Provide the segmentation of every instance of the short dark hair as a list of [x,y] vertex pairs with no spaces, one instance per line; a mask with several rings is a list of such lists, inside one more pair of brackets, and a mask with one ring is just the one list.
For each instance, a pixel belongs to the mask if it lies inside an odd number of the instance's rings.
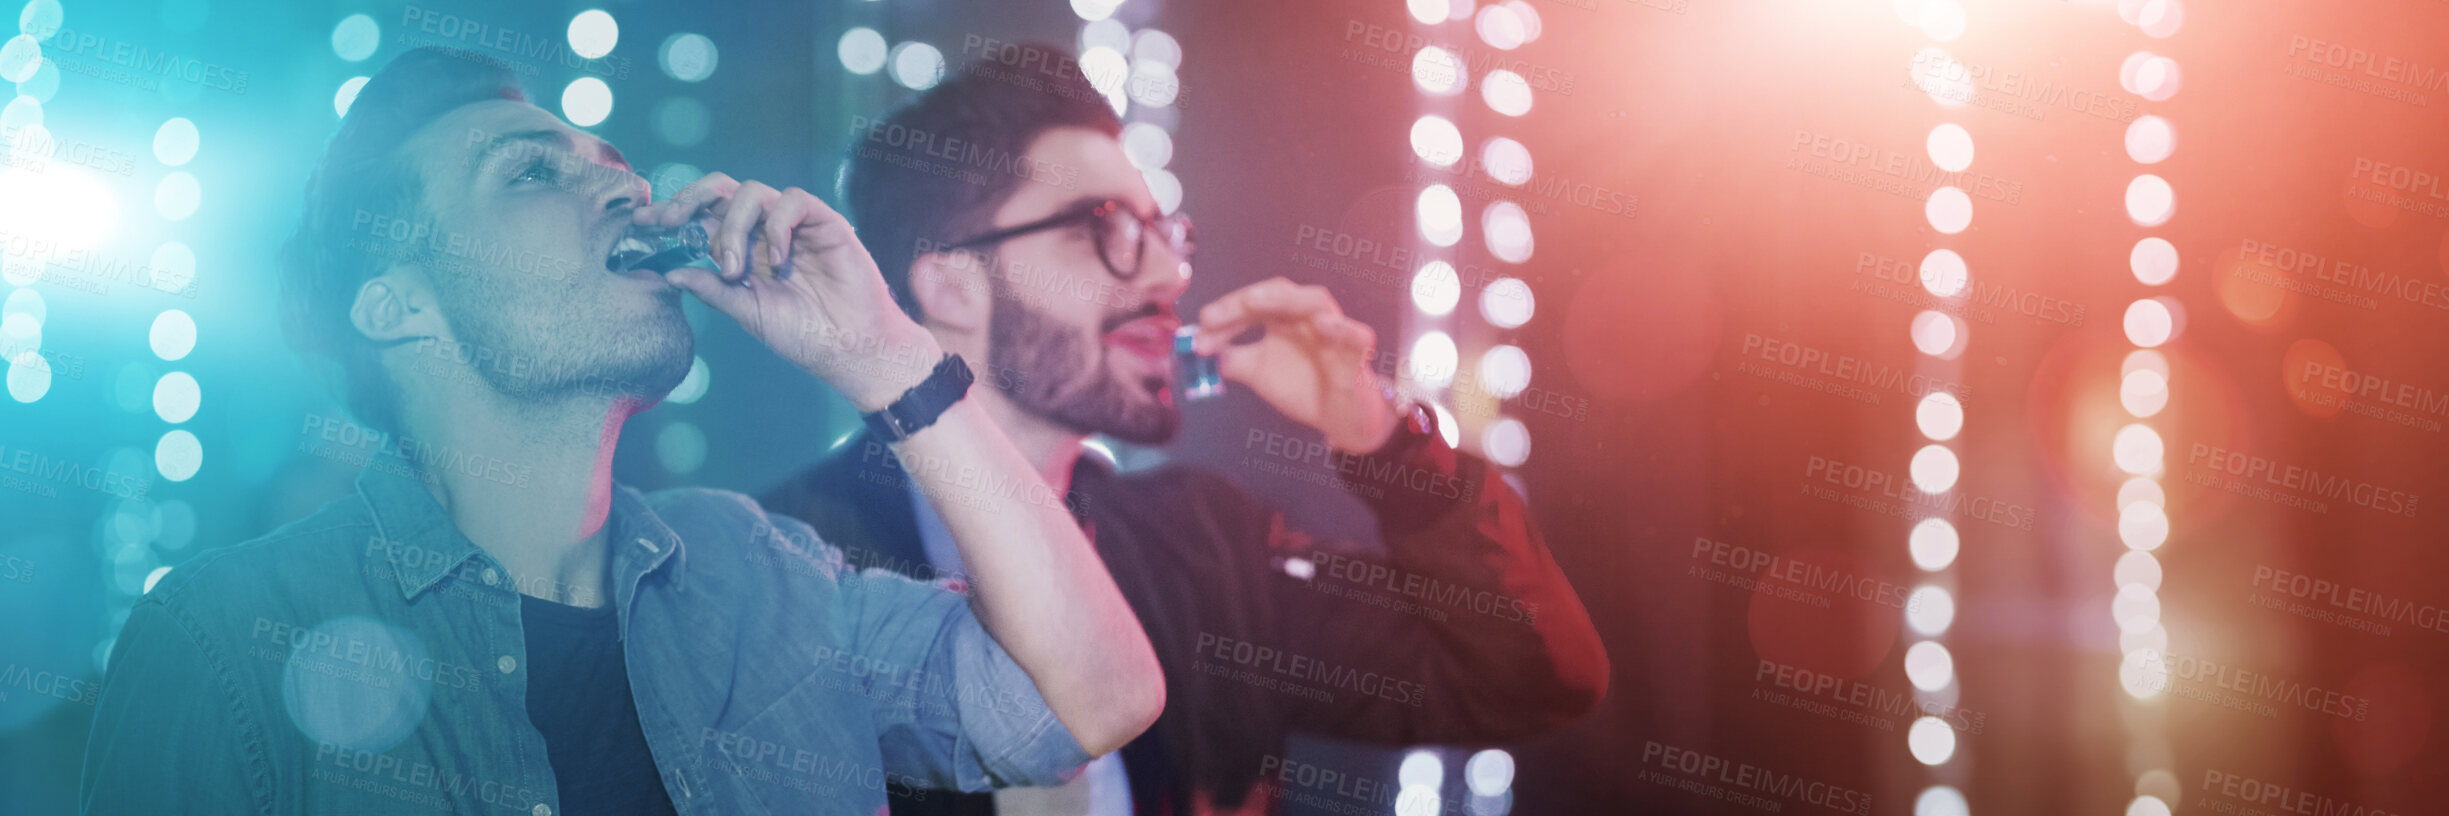
[[[910,285],[910,268],[923,247],[939,247],[985,231],[993,213],[1033,174],[1020,159],[1042,132],[1059,127],[1087,127],[1118,136],[1122,124],[1105,96],[1092,85],[1070,53],[1049,45],[1001,44],[880,122],[873,122],[853,133],[846,183],[847,204],[867,249],[876,260],[898,304],[914,318],[923,316]],[[962,159],[947,159],[941,154],[956,141]]]
[[337,389],[348,411],[360,422],[385,433],[400,431],[395,385],[377,362],[379,346],[355,331],[349,314],[359,286],[395,262],[420,258],[426,241],[379,236],[368,230],[368,213],[418,224],[430,223],[418,168],[400,157],[399,148],[423,126],[462,106],[493,99],[526,100],[515,73],[503,61],[463,50],[423,46],[397,56],[361,87],[306,187],[299,226],[285,244],[280,257],[283,331],[313,373]]

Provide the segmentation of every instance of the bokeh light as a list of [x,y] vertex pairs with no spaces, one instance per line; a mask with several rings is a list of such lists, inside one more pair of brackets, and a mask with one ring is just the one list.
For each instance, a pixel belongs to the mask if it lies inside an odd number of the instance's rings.
[[1944,721],[1934,716],[1923,716],[1915,720],[1909,729],[1907,741],[1910,752],[1917,761],[1934,766],[1946,763],[1954,754],[1956,743],[1955,731]]
[[1968,227],[1973,216],[1973,204],[1968,194],[1955,186],[1941,186],[1932,191],[1925,203],[1925,215],[1933,229],[1946,234],[1960,233]]
[[667,37],[658,50],[658,64],[667,75],[684,82],[700,82],[712,76],[719,62],[719,50],[710,38],[698,33],[677,33]]
[[1524,325],[1534,316],[1535,304],[1531,288],[1524,282],[1510,276],[1492,282],[1483,289],[1479,301],[1481,316],[1490,324],[1499,328],[1511,329]]
[[1532,373],[1531,359],[1524,350],[1514,345],[1505,344],[1492,347],[1482,354],[1478,367],[1481,386],[1489,395],[1501,400],[1512,398],[1528,387]]
[[1920,569],[1934,572],[1945,569],[1953,563],[1959,553],[1960,541],[1957,529],[1948,520],[1933,517],[1924,519],[1916,524],[1909,534],[1908,546],[1911,557]]
[[1507,116],[1522,116],[1529,112],[1533,103],[1531,87],[1521,75],[1509,70],[1500,69],[1491,71],[1482,79],[1481,90],[1483,99],[1490,109]]
[[1496,201],[1483,210],[1482,224],[1484,241],[1490,254],[1500,260],[1510,263],[1524,263],[1532,257],[1535,246],[1527,212],[1519,204],[1510,201]]
[[838,41],[837,54],[845,69],[857,75],[871,75],[882,69],[887,59],[889,48],[887,41],[878,31],[864,27],[855,27],[846,31]]
[[1513,139],[1500,136],[1489,140],[1483,145],[1481,157],[1483,167],[1489,176],[1501,183],[1511,186],[1519,186],[1529,181],[1534,173],[1531,155],[1523,144]]
[[1450,120],[1434,115],[1424,115],[1414,122],[1410,134],[1410,142],[1416,156],[1435,166],[1451,166],[1461,159],[1463,154],[1463,139],[1459,130]]
[[1452,246],[1460,239],[1463,231],[1461,200],[1450,187],[1437,183],[1423,189],[1416,202],[1416,215],[1422,235],[1431,243],[1443,247]]
[[1458,303],[1462,289],[1459,277],[1451,265],[1444,260],[1434,260],[1425,264],[1415,273],[1410,286],[1410,295],[1416,308],[1431,316],[1442,316],[1451,312]]
[[611,14],[599,9],[589,9],[574,16],[568,26],[567,37],[573,53],[584,59],[597,59],[609,54],[618,42],[619,31],[617,23]]
[[1974,143],[1968,131],[1960,125],[1947,123],[1935,127],[1926,138],[1926,147],[1933,164],[1950,173],[1960,172],[1969,167],[1974,157]]
[[331,45],[336,55],[344,61],[351,62],[363,61],[374,54],[381,42],[380,27],[371,16],[364,14],[353,14],[341,20],[335,27],[330,38]]
[[596,77],[588,76],[578,78],[567,85],[561,94],[560,103],[564,117],[573,125],[580,127],[589,127],[602,123],[609,115],[613,106],[613,93],[604,81]]

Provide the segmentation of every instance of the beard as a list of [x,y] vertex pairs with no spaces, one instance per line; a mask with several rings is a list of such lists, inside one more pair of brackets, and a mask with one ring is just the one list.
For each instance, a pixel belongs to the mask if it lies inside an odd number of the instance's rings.
[[1179,430],[1181,418],[1164,377],[1147,377],[1132,383],[1112,370],[1109,347],[1036,308],[1010,290],[1002,275],[989,275],[997,300],[990,317],[989,364],[997,371],[1018,373],[1017,383],[1007,390],[1019,408],[1081,434],[1103,434],[1128,443],[1150,445],[1169,442]]
[[490,355],[493,359],[473,364],[479,376],[496,392],[523,402],[549,402],[581,397],[658,401],[680,383],[691,368],[694,338],[683,313],[677,288],[660,293],[647,314],[616,319],[571,306],[592,295],[515,280],[508,290],[455,280],[436,287],[455,336],[474,355]]

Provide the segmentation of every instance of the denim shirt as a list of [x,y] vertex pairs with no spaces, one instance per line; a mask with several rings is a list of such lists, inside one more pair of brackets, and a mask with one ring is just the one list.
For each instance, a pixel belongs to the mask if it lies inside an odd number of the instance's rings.
[[[527,672],[519,590],[499,562],[467,539],[403,462],[379,456],[358,479],[358,492],[262,538],[203,554],[169,574],[134,607],[112,651],[85,760],[81,797],[86,813],[465,813],[552,816],[560,807],[544,741],[526,717]],[[890,797],[923,798],[929,790],[1058,784],[1090,759],[956,593],[881,570],[854,571],[801,521],[768,515],[746,496],[702,489],[647,494],[616,487],[608,522],[611,580],[637,712],[665,790],[679,813],[880,814]]]

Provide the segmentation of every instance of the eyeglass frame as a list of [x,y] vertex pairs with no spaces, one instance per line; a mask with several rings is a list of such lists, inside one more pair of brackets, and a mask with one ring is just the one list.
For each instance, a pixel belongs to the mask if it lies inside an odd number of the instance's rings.
[[[1144,243],[1151,235],[1163,236],[1168,225],[1178,228],[1183,235],[1179,241],[1166,241],[1167,247],[1186,260],[1196,249],[1195,230],[1189,217],[1183,214],[1143,218],[1118,199],[1107,199],[1093,203],[1084,203],[1036,220],[990,232],[947,245],[945,249],[964,250],[980,250],[1016,238],[1085,221],[1100,225],[1113,211],[1121,211],[1139,223],[1142,230],[1140,241]],[[1136,279],[1145,266],[1145,251],[1139,251],[1139,260],[1129,272],[1120,271],[1109,256],[1102,236],[1095,236],[1094,245],[1101,263],[1113,278],[1127,282]]]

